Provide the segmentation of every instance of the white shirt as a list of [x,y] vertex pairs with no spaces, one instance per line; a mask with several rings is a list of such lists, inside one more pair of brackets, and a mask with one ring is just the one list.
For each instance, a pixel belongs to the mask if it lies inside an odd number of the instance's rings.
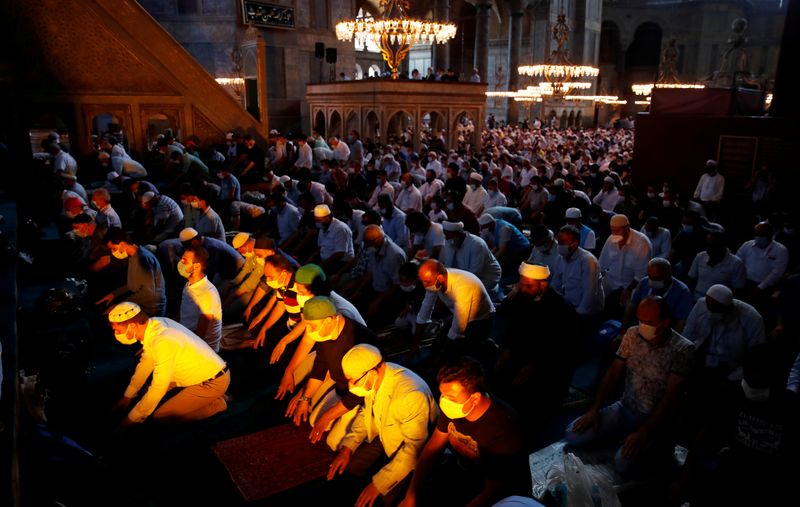
[[713,266],[708,265],[709,255],[705,250],[698,253],[693,261],[688,273],[689,277],[697,280],[693,296],[696,301],[705,296],[707,291],[712,285],[721,284],[733,289],[743,289],[746,281],[746,272],[744,264],[741,260],[726,249],[726,252],[722,260]]
[[374,189],[368,202],[370,207],[377,208],[377,199],[380,194],[385,193],[389,195],[390,199],[394,199],[394,188],[388,181],[381,185],[376,185],[375,189]]
[[214,351],[219,351],[222,325],[222,311],[220,295],[216,287],[204,275],[202,279],[192,284],[188,283],[184,286],[180,309],[180,323],[196,334],[200,317],[204,315],[211,317],[205,335],[201,337],[205,340]]
[[445,238],[443,233],[443,229],[441,224],[432,221],[429,229],[423,234],[415,234],[413,239],[414,245],[423,248],[427,251],[429,256],[431,255],[435,247],[443,247],[445,243]]
[[429,204],[431,199],[436,196],[440,194],[444,187],[444,183],[439,179],[435,179],[431,182],[427,182],[423,183],[419,189],[420,192],[426,205]]
[[501,276],[501,268],[499,263],[492,253],[485,241],[476,235],[469,233],[465,233],[465,237],[461,246],[457,248],[447,241],[442,249],[439,260],[448,268],[455,268],[475,274],[484,284],[487,290],[492,291],[497,285]]
[[606,241],[601,253],[599,260],[600,267],[603,273],[603,283],[605,291],[611,291],[627,287],[635,281],[637,282],[647,275],[647,265],[652,256],[652,246],[648,238],[640,232],[630,229],[627,242],[618,244],[614,243],[610,236]]
[[491,191],[487,191],[486,197],[483,203],[483,210],[485,210],[494,207],[503,207],[507,206],[507,198],[502,192],[498,191],[494,191],[494,196]]
[[478,214],[483,208],[483,204],[488,196],[488,192],[479,184],[475,190],[472,186],[468,184],[464,197],[462,200],[463,205],[472,211],[473,213]]
[[350,148],[345,142],[339,141],[337,145],[332,149],[333,153],[333,157],[335,161],[345,162],[349,160],[350,154]]
[[142,422],[154,411],[169,388],[170,383],[175,383],[178,388],[199,384],[211,379],[225,367],[225,362],[201,339],[185,327],[170,318],[149,318],[142,343],[143,351],[135,372],[125,392],[125,397],[134,399],[152,372],[152,380],[146,393],[127,415],[134,422]]
[[54,158],[53,168],[54,172],[59,173],[64,172],[73,175],[77,175],[77,162],[72,155],[62,150],[57,153]]
[[689,315],[683,332],[684,336],[695,344],[697,350],[701,349],[706,341],[710,340],[705,358],[705,366],[709,368],[716,368],[725,367],[729,373],[728,379],[734,381],[742,379],[742,365],[744,356],[747,350],[764,342],[765,338],[765,332],[762,317],[752,306],[737,299],[733,299],[733,308],[719,320],[708,309],[705,296],[697,301]]
[[596,258],[589,252],[579,247],[575,250],[568,260],[559,255],[556,261],[556,267],[552,277],[551,286],[563,296],[575,309],[579,315],[593,315],[603,311],[604,303],[604,291],[601,282],[599,264]]
[[419,189],[412,184],[409,188],[404,185],[395,198],[395,206],[404,212],[408,212],[410,210],[421,212],[423,208],[422,195]]
[[701,201],[718,202],[722,199],[725,181],[723,176],[718,173],[713,176],[706,173],[704,173],[701,177],[695,190],[694,195],[695,199],[699,198]]
[[785,246],[775,241],[771,241],[765,249],[758,248],[753,239],[742,244],[736,255],[745,264],[747,280],[757,282],[759,289],[764,290],[776,286],[785,272],[789,261],[789,252]]
[[660,226],[653,236],[647,235],[645,227],[643,226],[640,231],[647,236],[651,243],[652,247],[652,257],[655,258],[659,257],[667,259],[671,248],[671,234],[669,230]]
[[437,298],[443,302],[453,313],[453,320],[447,336],[451,339],[456,339],[462,335],[470,322],[483,320],[493,316],[495,308],[483,283],[472,273],[458,269],[448,268],[447,273],[447,286],[439,291],[427,291],[416,320],[416,324],[426,324],[430,322]]
[[295,167],[306,168],[311,169],[313,162],[313,151],[308,143],[304,143],[298,147],[298,158],[295,163]]
[[613,188],[609,191],[602,190],[593,198],[593,203],[600,206],[604,211],[613,211],[617,204],[619,203],[620,199],[618,191],[616,188]]
[[318,245],[320,249],[320,257],[323,261],[335,254],[339,252],[344,252],[344,260],[354,257],[354,250],[352,240],[352,233],[349,227],[338,219],[334,218],[328,228],[319,230],[318,239]]

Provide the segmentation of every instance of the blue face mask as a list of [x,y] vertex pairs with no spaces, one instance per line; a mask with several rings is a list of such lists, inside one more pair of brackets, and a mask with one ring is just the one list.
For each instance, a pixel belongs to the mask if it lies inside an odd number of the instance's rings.
[[763,237],[755,237],[755,239],[754,239],[756,247],[761,248],[759,249],[764,249],[768,246],[770,242],[770,238],[769,237],[765,237],[761,236]]
[[692,234],[694,230],[694,226],[692,225],[683,225],[682,228],[684,232],[688,234]]

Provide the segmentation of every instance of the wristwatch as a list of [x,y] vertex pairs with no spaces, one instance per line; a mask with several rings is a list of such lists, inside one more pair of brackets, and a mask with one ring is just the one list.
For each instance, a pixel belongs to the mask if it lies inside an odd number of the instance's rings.
[[311,398],[307,396],[303,395],[302,394],[298,400],[300,402],[304,401],[310,404]]

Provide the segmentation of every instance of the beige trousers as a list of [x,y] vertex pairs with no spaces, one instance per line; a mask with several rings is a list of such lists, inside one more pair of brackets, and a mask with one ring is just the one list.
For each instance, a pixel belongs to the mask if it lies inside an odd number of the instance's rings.
[[230,384],[230,370],[216,379],[183,388],[179,392],[164,403],[152,415],[154,420],[167,423],[176,423],[203,420],[227,409],[227,404],[223,397]]

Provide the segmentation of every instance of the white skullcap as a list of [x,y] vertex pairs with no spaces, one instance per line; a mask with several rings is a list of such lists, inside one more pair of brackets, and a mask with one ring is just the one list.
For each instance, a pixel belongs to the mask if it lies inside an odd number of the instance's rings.
[[109,181],[113,180],[119,177],[120,176],[119,173],[118,173],[114,171],[110,171],[106,176]]
[[246,232],[238,232],[234,237],[232,241],[232,245],[235,250],[241,247],[250,239],[251,235]]
[[479,181],[477,182],[482,182],[483,180],[483,176],[479,173],[476,172],[469,175],[469,179]]
[[727,306],[731,305],[733,301],[733,294],[731,290],[724,285],[720,284],[716,284],[707,289],[706,296],[711,298],[721,304]]
[[570,219],[582,218],[582,214],[580,209],[575,207],[571,207],[566,210],[565,214],[565,218]]
[[269,135],[279,135],[279,131],[276,129],[272,129],[269,131]]
[[611,176],[608,176],[604,177],[603,181],[609,183],[615,184],[616,183],[614,179],[615,178],[609,177]]
[[706,163],[707,166],[717,166],[717,161],[712,159],[708,159]]
[[372,345],[366,344],[359,344],[352,347],[342,358],[342,371],[347,378],[353,380],[360,378],[368,371],[376,367],[383,360],[379,349]]
[[286,175],[283,175],[279,177],[279,181],[282,183],[285,183],[291,180],[290,176]]
[[108,315],[109,322],[116,323],[124,322],[136,316],[141,312],[141,308],[135,303],[128,301],[124,301],[114,306],[111,310]]
[[610,218],[610,225],[613,227],[620,227],[627,226],[630,224],[627,216],[623,214],[616,214]]
[[464,228],[463,222],[458,222],[442,221],[442,227],[444,231],[453,232],[463,232]]
[[525,262],[521,262],[519,269],[519,273],[522,277],[539,280],[547,280],[550,276],[550,272],[549,267],[545,265],[531,264]]
[[193,228],[189,227],[190,228],[184,228],[179,234],[179,238],[181,242],[185,242],[190,240],[199,235],[198,231]]
[[144,204],[148,202],[154,198],[155,196],[154,192],[150,191],[144,193],[140,201]]
[[495,223],[495,218],[491,215],[487,213],[485,213],[480,216],[479,220],[479,224],[482,225],[486,225]]
[[565,182],[562,178],[558,178],[553,181],[553,185],[557,187],[563,187],[565,186]]
[[232,132],[228,132],[225,137],[227,141],[228,140],[232,140],[234,136]]
[[60,178],[72,181],[77,181],[77,177],[74,175],[67,172],[62,171],[60,174]]
[[331,212],[329,207],[325,204],[321,204],[314,207],[314,217],[317,218],[321,218],[325,217],[330,216]]

